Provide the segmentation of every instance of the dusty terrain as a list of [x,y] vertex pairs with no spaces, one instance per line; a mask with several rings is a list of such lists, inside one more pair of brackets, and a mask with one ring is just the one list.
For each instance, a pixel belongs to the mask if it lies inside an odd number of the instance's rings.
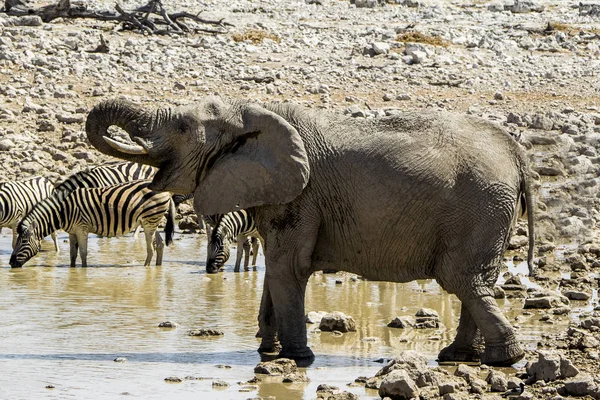
[[[581,4],[577,1],[403,1],[392,2],[332,0],[312,1],[193,1],[177,0],[163,3],[171,11],[201,12],[202,17],[230,22],[223,34],[149,35],[123,30],[119,24],[88,19],[58,19],[46,24],[34,16],[14,17],[0,14],[0,180],[13,180],[41,174],[58,180],[70,172],[107,160],[86,142],[84,127],[86,115],[92,106],[105,98],[122,97],[147,105],[186,104],[206,95],[243,97],[263,101],[291,101],[364,119],[404,111],[427,108],[465,112],[495,121],[513,133],[530,154],[536,192],[536,257],[540,274],[531,282],[547,290],[542,301],[530,300],[530,307],[547,307],[548,334],[540,338],[539,348],[556,351],[579,370],[578,375],[555,373],[537,379],[533,370],[517,373],[528,385],[529,398],[549,398],[570,393],[600,398],[599,364],[600,330],[597,295],[600,260],[599,213],[600,82],[600,3]],[[526,253],[525,225],[521,222],[512,241],[510,258],[522,258]],[[519,285],[519,277],[506,276],[508,296],[542,296]],[[554,318],[572,318],[571,329],[560,332],[551,328]],[[95,1],[88,7],[99,10],[113,10],[113,2]],[[108,43],[109,53],[90,52],[99,45],[101,34]],[[590,311],[576,316],[568,314],[573,303]],[[464,396],[474,396],[474,385],[465,377]],[[123,1],[123,8],[130,9],[142,5],[136,1]],[[493,396],[489,387],[476,396]],[[49,3],[30,1],[32,9]],[[533,351],[526,358],[535,362],[538,357]],[[535,379],[550,380],[549,384],[534,383]]]

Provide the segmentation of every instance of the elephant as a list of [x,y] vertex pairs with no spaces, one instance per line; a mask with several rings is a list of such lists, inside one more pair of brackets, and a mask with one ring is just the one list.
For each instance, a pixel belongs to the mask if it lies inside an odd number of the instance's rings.
[[[90,143],[104,154],[158,167],[151,189],[184,194],[194,193],[194,206],[199,215],[223,214],[236,209],[252,209],[263,240],[266,270],[258,322],[262,340],[259,351],[268,352],[282,346],[278,356],[302,360],[315,359],[307,344],[304,303],[306,287],[312,272],[325,269],[345,270],[371,280],[402,282],[432,278],[461,301],[461,313],[454,341],[440,351],[439,360],[465,361],[478,359],[488,365],[511,365],[525,355],[513,329],[494,300],[493,287],[499,275],[503,257],[516,219],[527,212],[529,240],[528,267],[533,273],[534,219],[528,160],[519,143],[497,124],[472,116],[424,109],[388,117],[361,119],[311,109],[287,102],[259,104],[248,100],[208,96],[189,106],[148,108],[123,99],[108,99],[96,105],[87,116],[86,131]],[[112,139],[107,128],[114,125],[128,132],[130,142]]]

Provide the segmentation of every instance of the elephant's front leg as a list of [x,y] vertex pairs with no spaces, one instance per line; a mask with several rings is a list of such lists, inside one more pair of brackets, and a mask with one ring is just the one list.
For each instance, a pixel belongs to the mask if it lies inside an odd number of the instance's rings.
[[[307,335],[304,306],[306,285],[312,272],[311,257],[314,248],[314,235],[304,229],[291,229],[283,232],[279,231],[276,237],[272,235],[266,239],[265,256],[266,267],[265,282],[271,297],[277,325],[277,335],[282,347],[279,357],[298,359],[305,359],[314,358],[314,354],[307,345]],[[313,239],[298,241],[300,237]]]
[[304,306],[306,285],[308,280],[308,276],[304,277],[295,275],[289,272],[281,274],[281,270],[290,268],[284,264],[280,266],[271,262],[267,268],[265,278],[271,295],[277,327],[278,338],[282,347],[279,357],[295,359],[301,359],[314,358],[314,354],[307,345],[307,331],[306,327]]
[[266,278],[263,285],[263,290],[258,319],[259,329],[257,336],[261,338],[261,344],[258,351],[262,353],[273,353],[281,351],[281,346],[277,338],[277,328],[275,314],[271,297]]

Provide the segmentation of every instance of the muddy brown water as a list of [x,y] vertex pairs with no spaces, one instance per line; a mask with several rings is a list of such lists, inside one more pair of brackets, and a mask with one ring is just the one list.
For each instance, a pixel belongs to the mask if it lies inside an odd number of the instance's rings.
[[[0,366],[0,399],[113,399],[125,396],[147,399],[178,398],[244,399],[259,396],[286,399],[314,399],[318,384],[327,383],[358,394],[362,398],[378,398],[376,390],[346,386],[360,376],[372,376],[384,365],[374,360],[392,358],[403,350],[415,349],[427,356],[433,366],[437,352],[452,340],[458,320],[460,302],[446,293],[433,281],[419,281],[403,284],[354,280],[347,274],[314,274],[307,288],[306,311],[342,311],[356,319],[358,331],[338,337],[326,332],[318,332],[315,325],[308,325],[308,341],[316,355],[315,362],[305,370],[311,382],[285,384],[266,381],[257,385],[240,384],[254,377],[253,369],[261,360],[257,352],[256,323],[264,276],[264,261],[261,254],[257,271],[233,273],[233,256],[223,273],[208,276],[204,271],[206,239],[204,235],[179,235],[173,246],[166,248],[163,267],[144,267],[145,247],[143,236],[107,239],[90,235],[88,268],[69,268],[67,234],[60,234],[61,254],[54,253],[50,240],[44,242],[42,252],[19,270],[8,267],[11,236],[6,229],[0,235]],[[521,300],[498,301],[518,328],[519,339],[529,348],[534,348],[541,334],[567,325],[567,318],[550,325],[539,321],[541,314],[534,310],[531,315],[522,315]],[[393,329],[386,326],[395,316],[412,315],[423,306],[439,311],[443,328],[436,330]],[[216,328],[224,332],[224,336],[212,338],[189,337],[186,331],[200,328]],[[159,328],[158,323],[169,320],[180,324],[176,329]],[[213,380],[222,380],[230,384],[224,389],[213,389]],[[512,272],[526,272],[525,265],[511,266]],[[185,379],[180,383],[166,383],[168,376]],[[115,362],[116,357],[125,357],[127,362]]]

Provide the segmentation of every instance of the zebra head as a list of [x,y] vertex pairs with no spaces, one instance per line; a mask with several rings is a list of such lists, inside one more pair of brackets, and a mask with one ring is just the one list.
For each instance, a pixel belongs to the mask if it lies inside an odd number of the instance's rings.
[[10,258],[10,262],[11,267],[16,268],[22,267],[24,263],[25,263],[40,251],[41,243],[41,239],[38,237],[37,232],[38,227],[35,221],[30,224],[27,224],[23,222],[20,223],[17,229],[18,237],[17,242]]
[[230,254],[230,241],[225,238],[217,232],[214,232],[211,238],[208,246],[207,255],[206,271],[209,273],[216,273],[220,271],[223,267],[225,263],[229,258]]

